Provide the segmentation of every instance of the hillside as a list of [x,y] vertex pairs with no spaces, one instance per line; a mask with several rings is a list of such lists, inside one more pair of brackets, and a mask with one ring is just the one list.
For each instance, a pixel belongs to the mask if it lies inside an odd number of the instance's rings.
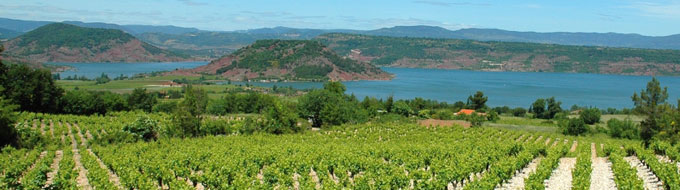
[[131,35],[119,30],[105,29],[85,28],[67,24],[56,23],[43,26],[4,43],[6,50],[6,54],[19,57],[24,57],[32,61],[45,62],[153,62],[176,61],[183,61],[190,60],[188,56],[182,55],[155,47],[139,40]]
[[255,79],[294,80],[386,80],[392,76],[377,68],[365,62],[360,62],[340,57],[331,50],[327,48],[318,42],[306,40],[259,40],[253,44],[240,49],[233,53],[211,62],[210,64],[193,69],[176,71],[170,74],[217,74],[232,80]]
[[674,50],[665,50],[572,46],[534,43],[502,42],[487,42],[468,40],[386,37],[344,34],[324,34],[315,39],[342,55],[347,55],[354,59],[368,61],[376,65],[402,67],[457,69],[500,71],[555,72],[573,72],[642,75],[680,75],[680,51]]
[[23,33],[19,32],[16,31],[3,28],[0,28],[0,40],[5,39],[9,39],[13,38],[22,34]]

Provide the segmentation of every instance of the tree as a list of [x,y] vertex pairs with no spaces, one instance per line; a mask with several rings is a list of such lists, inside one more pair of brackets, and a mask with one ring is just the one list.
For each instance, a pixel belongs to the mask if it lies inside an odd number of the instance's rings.
[[185,95],[184,100],[179,103],[176,109],[173,114],[173,124],[175,129],[174,133],[180,137],[184,137],[199,136],[199,130],[201,125],[202,115],[205,111],[206,107],[208,101],[207,92],[200,88],[195,88],[191,85],[187,85],[185,91],[186,91]]
[[3,64],[0,74],[0,86],[4,86],[4,90],[0,96],[3,96],[13,104],[19,105],[19,109],[23,111],[38,112],[44,112],[53,113],[59,111],[59,100],[63,94],[64,90],[57,86],[50,72],[50,71],[42,69],[32,69],[25,65],[21,64],[14,64],[7,67]]
[[467,100],[467,107],[471,109],[478,110],[485,108],[486,108],[485,102],[486,103],[488,99],[488,97],[484,96],[483,92],[479,91],[478,91],[473,95],[469,96]]
[[491,111],[487,114],[487,120],[492,122],[496,122],[496,121],[500,120],[500,116],[499,115],[496,111],[493,110]]
[[[16,105],[11,105],[8,101],[1,97],[0,98],[0,147],[3,147],[7,145],[16,145],[17,137],[17,132],[14,126],[17,117],[14,111],[17,107]],[[0,85],[0,91],[2,91],[2,87]]]
[[600,122],[601,112],[599,109],[595,108],[590,108],[588,109],[582,110],[580,113],[580,118],[583,119],[586,124],[590,124],[590,125]]
[[585,133],[588,129],[583,119],[579,118],[571,118],[573,119],[568,119],[562,120],[559,122],[559,126],[562,130],[562,133],[566,135],[576,135],[574,136],[580,135]]
[[136,109],[142,110],[146,112],[151,112],[153,107],[157,102],[157,101],[156,97],[152,94],[151,93],[147,93],[147,89],[143,88],[135,88],[132,93],[128,96],[127,100],[128,106],[131,110],[138,110]]
[[615,138],[638,139],[639,137],[639,126],[633,122],[630,118],[626,118],[626,119],[622,121],[615,118],[613,118],[608,121],[607,122],[607,126],[609,130],[608,133],[611,137]]
[[524,117],[526,114],[527,110],[523,108],[519,107],[517,108],[513,108],[511,112],[512,112],[513,116],[520,117]]
[[[554,97],[550,97],[552,98],[544,99],[538,99],[531,105],[530,109],[533,113],[535,118],[548,119],[553,119],[557,113],[562,112],[561,103],[562,102],[556,101]],[[547,107],[546,109],[546,105],[547,103]]]
[[403,101],[397,101],[394,105],[392,112],[396,114],[398,114],[407,117],[413,114],[414,112],[410,106]]
[[96,81],[95,84],[104,84],[109,82],[112,80],[104,73],[102,73],[101,76],[96,78],[95,81]]
[[[318,90],[314,90],[301,97],[298,104],[298,112],[300,117],[312,120],[312,127],[318,127],[330,125],[338,125],[350,122],[359,122],[365,120],[368,114],[361,107],[357,100],[341,93],[339,93],[344,87],[340,87],[333,85],[324,85],[332,88],[326,88]],[[341,83],[336,83],[342,85]]]
[[344,94],[345,90],[346,92],[346,87],[340,82],[335,81],[331,81],[331,82],[324,83],[324,89],[329,91],[329,92],[341,94]]
[[392,95],[390,95],[387,99],[385,103],[385,106],[384,107],[386,112],[391,112],[393,108],[394,104],[394,99]]
[[661,131],[660,125],[657,124],[657,120],[661,118],[662,114],[668,107],[665,103],[668,97],[667,87],[661,88],[660,86],[660,82],[654,77],[647,85],[646,89],[640,92],[640,94],[636,93],[632,96],[632,100],[635,106],[635,112],[647,116],[647,118],[641,122],[641,126],[640,137],[647,143],[657,134]]
[[265,116],[266,122],[263,128],[265,132],[269,133],[278,134],[291,133],[295,133],[303,131],[303,128],[297,125],[297,116],[286,107],[282,103],[277,101],[273,106],[269,108]]
[[530,106],[530,111],[534,114],[534,118],[542,118],[545,113],[546,109],[545,111],[546,104],[545,103],[545,99],[539,98]]
[[552,97],[548,99],[547,98],[547,102],[548,106],[546,114],[543,118],[546,119],[553,119],[557,113],[562,112],[561,103],[562,102],[556,101],[554,97]]

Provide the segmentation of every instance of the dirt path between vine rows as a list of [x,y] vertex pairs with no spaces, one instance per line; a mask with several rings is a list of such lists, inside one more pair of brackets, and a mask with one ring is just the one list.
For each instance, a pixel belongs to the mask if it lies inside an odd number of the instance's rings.
[[46,188],[53,183],[54,179],[56,176],[59,170],[59,165],[61,161],[63,156],[63,151],[61,150],[59,150],[55,152],[55,157],[53,162],[50,167],[51,169],[51,171],[50,172],[46,174],[47,178],[47,180],[43,188]]
[[553,171],[548,180],[545,184],[546,189],[553,190],[570,190],[572,186],[572,170],[574,169],[576,162],[576,158],[560,158],[558,167]]
[[87,150],[92,156],[96,158],[96,160],[101,168],[107,171],[109,177],[109,181],[115,185],[118,189],[123,189],[123,188],[120,183],[120,178],[104,164],[102,160],[91,150],[93,149],[87,149]]
[[631,156],[623,158],[634,168],[636,168],[638,177],[644,182],[644,188],[647,190],[663,190],[663,184],[655,174],[636,157],[634,156]]
[[[71,139],[73,151],[73,157],[75,165],[75,167],[78,171],[78,175],[76,179],[79,189],[90,190],[92,189],[92,187],[89,183],[87,176],[88,171],[87,170],[82,164],[80,160],[81,156],[77,147],[78,146],[76,142],[75,138],[71,131],[72,131],[72,129],[71,125],[67,123],[66,125],[68,126],[69,130],[69,136]],[[84,144],[84,141],[83,143],[80,144]],[[82,140],[82,135],[81,138]]]
[[524,189],[525,185],[525,179],[529,177],[529,175],[530,175],[536,171],[538,165],[542,159],[542,157],[538,157],[538,158],[533,159],[528,165],[517,173],[508,181],[504,184],[501,185],[501,187],[495,189],[498,190],[511,190]]

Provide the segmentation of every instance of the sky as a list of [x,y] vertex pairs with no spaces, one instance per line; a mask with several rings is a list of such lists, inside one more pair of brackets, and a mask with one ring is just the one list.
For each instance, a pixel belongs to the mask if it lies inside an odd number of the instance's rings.
[[228,31],[281,26],[301,28],[334,29],[355,29],[368,30],[394,26],[421,25],[439,26],[453,30],[465,28],[493,28],[518,31],[553,32],[599,32],[634,33],[652,36],[660,36],[680,34],[680,0],[661,0],[657,1],[639,0],[492,0],[348,0],[241,0],[237,1],[197,0],[3,0],[0,4],[0,17],[28,20],[101,22],[121,24],[171,25],[218,31]]

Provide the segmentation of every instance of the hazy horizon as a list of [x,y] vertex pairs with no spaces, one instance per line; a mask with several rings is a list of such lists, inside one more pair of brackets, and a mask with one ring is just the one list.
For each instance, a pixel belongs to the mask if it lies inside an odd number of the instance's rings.
[[537,32],[631,33],[649,36],[666,36],[680,33],[680,5],[680,1],[660,1],[654,2],[635,0],[616,1],[610,0],[593,2],[587,1],[553,2],[533,1],[526,0],[509,2],[479,1],[469,2],[461,1],[412,0],[361,2],[363,1],[298,1],[282,4],[272,0],[246,2],[224,1],[184,0],[125,1],[95,2],[81,0],[71,1],[60,0],[50,1],[26,0],[10,0],[0,5],[0,17],[22,20],[99,22],[123,25],[169,25],[213,31],[228,31],[275,27],[279,26],[295,28],[371,30],[396,26],[409,26],[420,25],[437,26],[452,30],[468,28],[481,28]]

